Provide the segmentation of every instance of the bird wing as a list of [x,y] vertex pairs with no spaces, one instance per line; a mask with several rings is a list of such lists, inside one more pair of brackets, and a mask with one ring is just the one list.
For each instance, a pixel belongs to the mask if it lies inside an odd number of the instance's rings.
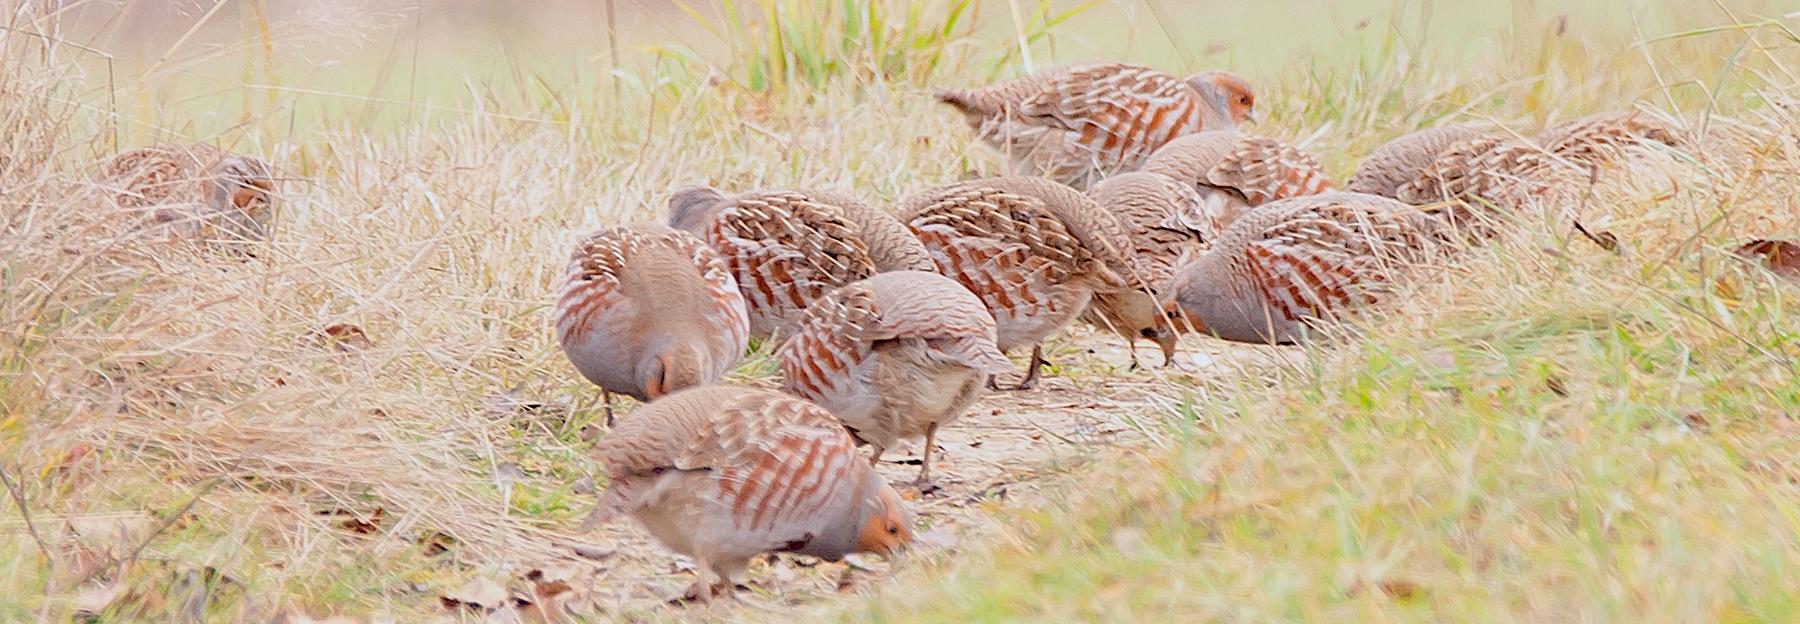
[[1242,137],[1229,154],[1204,174],[1203,181],[1212,186],[1237,190],[1254,206],[1272,201],[1320,193],[1332,188],[1333,184],[1317,160],[1298,149],[1277,140],[1259,137]]
[[788,191],[766,191],[738,196],[712,220],[708,236],[709,242],[720,252],[752,309],[771,310],[776,317],[796,318],[813,300],[836,287],[874,274],[877,270],[866,243],[859,238],[856,226],[836,207],[810,199],[803,193]]

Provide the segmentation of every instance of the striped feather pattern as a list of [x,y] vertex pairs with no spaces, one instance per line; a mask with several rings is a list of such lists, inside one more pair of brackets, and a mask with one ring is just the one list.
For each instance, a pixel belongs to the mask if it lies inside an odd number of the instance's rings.
[[1348,193],[1329,193],[1275,202],[1256,209],[1229,227],[1212,250],[1182,270],[1174,287],[1174,300],[1191,321],[1226,340],[1291,342],[1301,334],[1304,323],[1336,319],[1353,310],[1380,302],[1398,271],[1434,253],[1449,238],[1436,220],[1409,206],[1376,196]]
[[1442,201],[1478,202],[1491,204],[1507,210],[1518,210],[1533,201],[1552,200],[1556,193],[1572,191],[1582,180],[1581,173],[1542,149],[1522,142],[1490,137],[1483,137],[1454,144],[1442,153],[1411,182],[1401,185],[1395,193],[1397,199],[1410,204],[1424,204]]
[[205,240],[217,238],[245,240],[267,239],[273,216],[273,194],[275,183],[270,165],[262,159],[236,155],[205,143],[159,145],[128,150],[105,162],[100,173],[102,185],[110,191],[113,201],[121,208],[145,210],[151,222],[174,227],[183,234]]
[[1397,189],[1414,180],[1442,154],[1459,143],[1484,137],[1485,133],[1469,125],[1455,125],[1415,131],[1386,142],[1366,156],[1347,185],[1349,191],[1394,198],[1398,198]]
[[779,332],[790,332],[808,305],[831,289],[873,275],[878,270],[867,243],[860,237],[857,226],[839,208],[794,191],[764,191],[738,196],[711,220],[708,241],[721,253],[740,287],[749,308],[753,335],[766,336]]
[[1103,210],[1117,217],[1129,231],[1127,235],[1142,282],[1153,291],[1160,291],[1171,276],[1178,258],[1197,253],[1203,238],[1224,229],[1218,215],[1206,212],[1200,197],[1192,186],[1161,174],[1146,172],[1132,172],[1111,177],[1098,184],[1090,193]]
[[954,279],[982,301],[997,322],[1002,351],[1038,341],[1071,322],[1091,296],[1092,286],[1075,282],[1093,279],[1088,269],[1096,264],[1093,255],[1040,200],[975,184],[960,184],[929,191],[904,203],[902,218],[930,251],[940,273]]
[[885,449],[901,438],[923,434],[930,425],[945,423],[961,415],[988,374],[1007,371],[1012,366],[996,348],[996,324],[980,300],[957,282],[933,272],[889,272],[842,288],[812,305],[796,335],[785,344],[780,354],[785,387],[791,393],[824,406],[838,416],[857,437]]
[[[1142,171],[1161,174],[1194,185],[1197,190],[1221,190],[1241,199],[1247,208],[1278,200],[1321,193],[1332,189],[1334,185],[1315,158],[1278,140],[1225,132],[1206,132],[1183,137],[1164,146],[1151,156]],[[1228,223],[1236,211],[1227,210],[1221,218]]]
[[1549,152],[1578,163],[1592,165],[1607,163],[1625,158],[1629,148],[1655,143],[1673,147],[1684,146],[1681,128],[1644,112],[1634,111],[1603,113],[1579,119],[1552,128],[1539,135],[1539,143]]
[[965,111],[979,138],[998,148],[1023,169],[1017,173],[1043,175],[1070,185],[1083,186],[1095,175],[1135,169],[1157,148],[1181,135],[1202,130],[1208,117],[1208,103],[1182,79],[1144,66],[1100,62],[1032,75],[981,89],[946,91],[939,97]]
[[[648,359],[665,358],[698,359],[695,383],[709,383],[724,375],[740,359],[749,335],[746,303],[725,261],[710,247],[692,235],[659,226],[603,228],[583,241],[572,254],[552,317],[558,342],[584,376],[606,389],[646,399],[651,397],[638,370]],[[673,352],[676,345],[686,347],[686,352]],[[662,352],[651,341],[661,341]]]
[[1332,189],[1334,185],[1316,159],[1294,147],[1273,139],[1245,136],[1238,141],[1230,155],[1207,172],[1205,180],[1211,186],[1235,189],[1254,206],[1273,201],[1321,193]]
[[[847,508],[858,503],[867,473],[867,464],[858,459],[853,441],[829,412],[806,401],[773,392],[712,385],[672,395],[624,421],[595,445],[591,454],[605,466],[609,484],[601,503],[607,517],[617,513],[636,513],[655,505],[681,505],[719,515],[715,518],[685,518],[687,527],[660,527],[664,530],[702,531],[713,525],[732,529],[702,537],[733,540],[749,554],[774,550],[805,535],[825,534],[826,523],[844,516]],[[674,470],[703,475],[700,489],[653,493],[654,482]]]

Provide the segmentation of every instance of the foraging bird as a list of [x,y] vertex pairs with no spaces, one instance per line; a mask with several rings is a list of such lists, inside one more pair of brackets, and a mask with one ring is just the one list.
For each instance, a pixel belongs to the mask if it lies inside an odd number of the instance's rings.
[[[1156,302],[1168,286],[1180,261],[1200,252],[1203,244],[1223,229],[1218,214],[1207,214],[1200,196],[1193,186],[1161,174],[1139,171],[1111,176],[1090,189],[1089,194],[1103,209],[1117,218],[1126,227],[1139,278],[1148,288],[1148,302],[1134,302],[1129,306],[1110,306],[1091,309],[1081,319],[1098,327],[1110,328],[1119,333],[1132,345],[1135,366],[1135,340],[1141,337],[1152,338],[1162,350],[1166,366],[1173,362],[1180,325],[1162,321],[1169,329],[1145,334],[1128,334],[1132,329],[1143,327],[1140,315],[1159,320],[1162,313]],[[1111,315],[1110,310],[1126,309],[1129,314]],[[1138,310],[1137,304],[1149,305],[1149,310]],[[1132,290],[1132,296],[1143,294]]]
[[1391,140],[1381,145],[1365,157],[1346,186],[1349,191],[1394,198],[1399,187],[1414,180],[1442,154],[1456,144],[1488,136],[1474,125],[1460,124],[1414,131]]
[[1628,148],[1657,144],[1672,147],[1681,147],[1684,143],[1682,129],[1673,123],[1645,111],[1632,110],[1596,114],[1570,121],[1547,129],[1538,135],[1537,143],[1551,153],[1585,164],[1600,164],[1626,158]]
[[695,236],[654,223],[629,227],[609,227],[592,234],[577,247],[567,268],[553,317],[557,342],[578,371],[603,391],[609,427],[612,423],[611,393],[623,393],[645,402],[687,387],[714,383],[735,366],[747,348],[748,320],[745,301],[723,258]]
[[900,270],[934,270],[931,256],[907,228],[890,215],[851,198],[825,192],[796,190],[761,190],[726,196],[711,187],[690,187],[677,191],[669,201],[669,225],[700,235],[723,256],[749,307],[751,336],[791,335],[808,305],[831,290],[881,272]]
[[1532,203],[1569,205],[1601,168],[1632,158],[1635,149],[1656,144],[1671,147],[1683,146],[1680,128],[1646,113],[1630,111],[1587,116],[1549,129],[1539,135],[1536,144],[1522,140],[1483,135],[1457,141],[1440,150],[1428,165],[1418,168],[1412,180],[1397,186],[1392,197],[1407,203],[1422,204],[1445,201],[1486,204],[1514,212]]
[[[1408,204],[1421,205],[1439,202],[1453,202],[1478,206],[1491,206],[1506,211],[1516,212],[1534,204],[1564,203],[1587,178],[1568,161],[1557,157],[1542,148],[1523,141],[1484,136],[1454,143],[1441,152],[1411,180],[1396,188],[1393,198]],[[1460,210],[1444,212],[1446,216],[1459,218],[1480,214]]]
[[1378,303],[1400,268],[1426,257],[1446,239],[1439,221],[1411,206],[1374,195],[1335,192],[1274,202],[1251,211],[1229,226],[1206,252],[1179,269],[1166,297],[1166,303],[1197,331],[1231,341],[1286,344],[1299,340],[1313,323],[1337,319],[1358,308]]
[[1192,185],[1202,198],[1205,213],[1213,216],[1221,228],[1252,208],[1274,201],[1325,192],[1334,188],[1332,181],[1316,159],[1302,151],[1278,140],[1229,132],[1203,132],[1182,137],[1158,149],[1143,166],[1142,171],[1161,174]]
[[806,313],[796,334],[783,345],[780,358],[786,391],[829,409],[857,439],[872,446],[871,465],[900,439],[925,436],[921,471],[916,482],[923,491],[931,488],[931,460],[938,427],[957,418],[983,393],[986,378],[1012,368],[996,344],[995,321],[980,299],[956,281],[932,272],[899,271],[884,273],[842,287],[815,301]]
[[1001,151],[1012,162],[1015,174],[1044,176],[1081,189],[1108,174],[1137,169],[1156,149],[1182,135],[1203,130],[1225,130],[1255,119],[1255,92],[1242,77],[1223,71],[1204,72],[1184,79],[1147,67],[1117,63],[1094,63],[1049,70],[981,88],[938,91],[937,98],[961,112],[979,139]]
[[667,548],[697,560],[699,577],[686,593],[687,599],[704,600],[737,584],[752,558],[769,552],[791,552],[835,561],[852,552],[895,554],[912,540],[912,516],[895,491],[856,452],[854,441],[830,412],[805,400],[770,391],[724,386],[707,386],[681,391],[647,405],[595,444],[590,454],[604,466],[608,486],[580,531],[588,533],[622,514],[631,516]]
[[128,150],[114,157],[103,165],[99,181],[119,207],[144,211],[149,222],[186,239],[200,241],[244,241],[267,240],[274,215],[273,196],[275,185],[270,164],[259,158],[237,155],[206,144],[164,144]]
[[[1040,342],[1073,322],[1092,303],[1106,305],[1096,295],[1118,295],[1131,290],[1146,290],[1136,277],[1123,226],[1082,193],[1048,179],[1029,177],[999,177],[962,182],[923,191],[903,202],[899,214],[931,254],[939,272],[959,282],[983,301],[997,324],[997,344],[1004,353],[1028,344],[1033,345],[1032,358],[1018,389],[1034,387],[1044,361]],[[1159,326],[1156,318],[1148,326]]]

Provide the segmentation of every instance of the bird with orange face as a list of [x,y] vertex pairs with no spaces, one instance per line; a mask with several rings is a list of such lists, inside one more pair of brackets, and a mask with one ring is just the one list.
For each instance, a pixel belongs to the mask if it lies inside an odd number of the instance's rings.
[[1246,79],[1230,72],[1208,71],[1184,79],[1149,67],[1120,63],[1094,63],[1049,70],[977,89],[941,90],[936,97],[962,113],[979,138],[1002,152],[1014,166],[1014,175],[1041,175],[1082,190],[1108,174],[1137,169],[1159,147],[1183,135],[1204,130],[1228,130],[1255,119],[1257,97]]
[[684,597],[702,601],[735,585],[753,557],[770,552],[790,552],[834,561],[853,553],[896,554],[912,540],[912,515],[893,488],[858,455],[853,438],[830,412],[805,400],[770,391],[710,385],[679,392],[647,405],[596,444],[591,454],[605,466],[607,487],[581,532],[590,532],[619,515],[630,515],[666,547],[697,560],[699,578]]
[[164,144],[127,150],[104,163],[98,181],[119,208],[142,211],[147,223],[185,239],[200,242],[230,242],[266,240],[273,222],[275,183],[270,164],[263,159],[235,154],[207,144]]

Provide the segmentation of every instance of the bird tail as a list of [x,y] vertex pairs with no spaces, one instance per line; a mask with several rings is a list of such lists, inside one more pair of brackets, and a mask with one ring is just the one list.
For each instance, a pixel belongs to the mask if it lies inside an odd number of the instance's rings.
[[948,89],[935,92],[936,99],[951,106],[969,118],[972,123],[988,115],[987,108],[980,103],[974,92],[963,89]]

